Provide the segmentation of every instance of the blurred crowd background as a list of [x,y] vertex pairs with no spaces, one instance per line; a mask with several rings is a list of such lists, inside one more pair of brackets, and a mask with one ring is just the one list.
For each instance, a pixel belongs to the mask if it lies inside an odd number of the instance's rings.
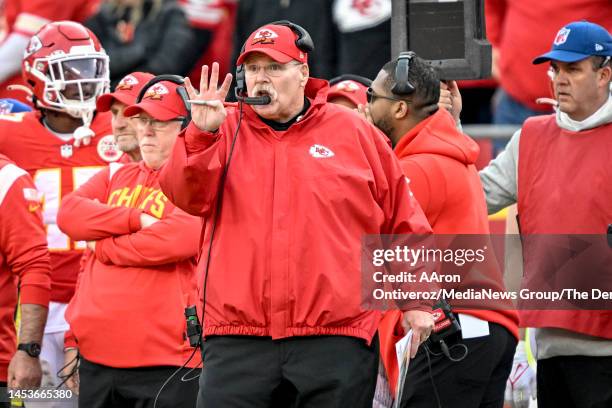
[[[109,55],[112,85],[129,72],[146,71],[156,74],[188,75],[197,84],[201,65],[218,61],[223,72],[233,72],[233,64],[247,35],[260,26],[271,21],[286,19],[301,25],[310,32],[316,47],[309,60],[312,76],[328,79],[344,74],[356,74],[372,79],[383,64],[391,58],[391,0],[73,0],[0,0],[0,97],[25,98],[25,93],[6,91],[6,85],[20,82],[20,57],[29,37],[45,22],[56,20],[72,20],[84,23],[98,36]],[[584,18],[612,30],[612,1],[604,0],[485,0],[487,36],[493,47],[492,77],[484,80],[459,82],[463,98],[462,124],[521,124],[527,116],[553,112],[550,105],[535,102],[539,98],[551,96],[545,65],[531,65],[532,58],[547,50],[558,28],[570,21]]]

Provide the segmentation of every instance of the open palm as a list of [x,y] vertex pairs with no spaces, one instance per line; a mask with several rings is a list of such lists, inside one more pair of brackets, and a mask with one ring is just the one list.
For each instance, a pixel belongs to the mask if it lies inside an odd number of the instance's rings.
[[[204,131],[213,132],[217,130],[226,118],[227,113],[223,103],[227,95],[231,85],[232,75],[228,73],[225,78],[220,88],[218,88],[219,65],[215,62],[212,66],[212,71],[209,78],[209,68],[206,64],[202,68],[199,93],[193,86],[187,77],[184,84],[190,100],[195,102],[191,104],[191,111],[192,121],[199,129]],[[199,105],[197,102],[203,102]]]

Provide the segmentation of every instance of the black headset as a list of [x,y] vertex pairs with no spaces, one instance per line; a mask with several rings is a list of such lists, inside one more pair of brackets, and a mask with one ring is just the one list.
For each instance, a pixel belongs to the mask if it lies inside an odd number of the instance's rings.
[[180,76],[176,75],[163,74],[154,77],[146,83],[140,91],[136,99],[136,103],[140,103],[144,97],[148,89],[160,82],[165,81],[171,82],[180,85],[180,86],[176,88],[176,91],[179,95],[186,109],[187,113],[181,124],[181,130],[187,127],[191,120],[191,107],[189,101],[188,103],[189,98],[186,90],[184,86],[184,78]]
[[[270,103],[270,96],[254,97],[248,97],[247,94],[244,69],[244,65],[242,64],[236,68],[236,80],[235,95],[237,100],[252,105],[264,105]],[[288,27],[298,36],[295,42],[296,47],[303,52],[308,53],[314,51],[314,43],[309,33],[302,27],[287,20],[279,20],[265,25],[280,25]],[[242,47],[240,54],[242,54],[246,47],[246,40]]]
[[333,86],[340,82],[349,80],[357,82],[365,86],[366,87],[370,87],[372,82],[372,80],[362,76],[351,74],[345,74],[333,78],[329,80],[329,81],[330,86]]
[[408,52],[401,52],[397,59],[397,65],[395,70],[394,79],[395,83],[391,90],[393,94],[398,95],[409,95],[414,93],[415,89],[413,85],[409,82],[409,72],[412,59],[417,56],[414,52],[410,51]]

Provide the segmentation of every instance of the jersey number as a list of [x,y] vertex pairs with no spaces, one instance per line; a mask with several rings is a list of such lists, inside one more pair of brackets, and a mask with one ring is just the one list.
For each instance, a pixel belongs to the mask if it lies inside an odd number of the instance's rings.
[[87,244],[83,241],[71,241],[69,237],[61,231],[57,225],[57,216],[62,196],[62,171],[68,171],[72,170],[72,175],[73,189],[75,190],[87,181],[92,176],[102,169],[104,166],[89,166],[87,167],[75,167],[71,169],[53,168],[37,170],[33,178],[37,189],[44,194],[43,209],[43,217],[47,232],[47,237],[48,247],[50,251],[65,251],[73,249],[85,249]]

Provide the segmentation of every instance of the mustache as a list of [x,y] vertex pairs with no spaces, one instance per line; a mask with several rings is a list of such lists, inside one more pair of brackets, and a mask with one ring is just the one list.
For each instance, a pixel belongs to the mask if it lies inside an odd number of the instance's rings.
[[276,97],[276,92],[274,88],[269,84],[259,84],[255,85],[250,96],[260,96],[265,94],[270,96],[270,98],[274,100]]

